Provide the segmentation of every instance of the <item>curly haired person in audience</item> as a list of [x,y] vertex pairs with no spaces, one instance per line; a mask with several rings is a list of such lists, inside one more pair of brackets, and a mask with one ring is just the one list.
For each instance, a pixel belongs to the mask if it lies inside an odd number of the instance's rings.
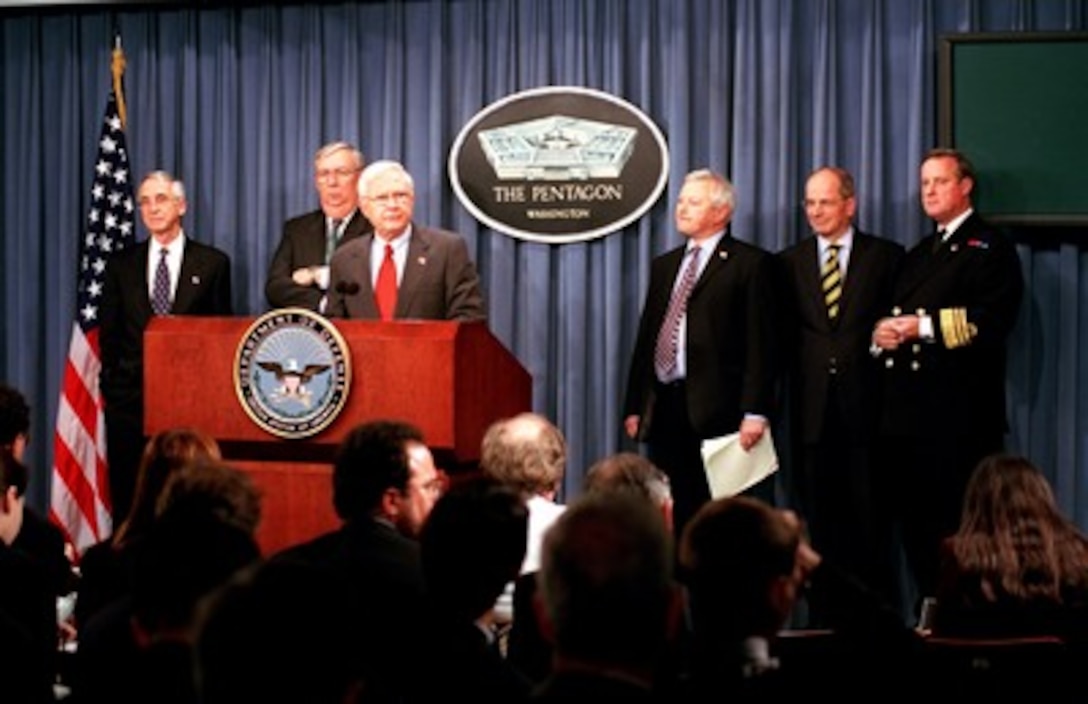
[[1061,513],[1045,475],[1026,458],[1005,454],[994,454],[981,460],[967,486],[959,530],[944,542],[933,634],[938,635],[1001,637],[1036,635],[1054,635],[1083,642],[1088,629],[1088,537]]

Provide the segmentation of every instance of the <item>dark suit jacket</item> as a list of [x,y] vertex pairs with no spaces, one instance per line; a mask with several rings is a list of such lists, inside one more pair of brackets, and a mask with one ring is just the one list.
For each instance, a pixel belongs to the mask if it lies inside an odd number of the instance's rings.
[[610,673],[603,670],[599,672],[576,670],[564,671],[554,674],[534,689],[529,697],[533,701],[556,702],[663,702],[670,701],[668,697],[659,694],[652,689],[615,673]]
[[869,351],[872,332],[876,322],[890,311],[895,276],[904,253],[902,245],[855,230],[843,287],[838,319],[833,325],[828,317],[821,284],[817,237],[810,236],[779,255],[784,277],[786,331],[784,349],[788,355],[791,397],[798,437],[805,443],[815,443],[820,439],[828,400],[830,376],[835,375],[836,402],[854,437],[868,437],[875,430],[879,412],[879,366]]
[[428,676],[415,678],[409,684],[413,694],[407,700],[422,703],[449,701],[504,704],[527,701],[533,684],[504,659],[496,645],[488,642],[482,631],[474,623],[454,621],[439,609],[430,610],[423,630],[416,639],[416,655],[420,661],[428,663]]
[[[470,258],[465,240],[455,233],[413,224],[405,270],[398,289],[394,319],[469,320],[486,320],[486,308],[475,267]],[[371,281],[370,252],[374,234],[367,234],[344,245],[335,252],[331,263],[329,294],[327,316],[376,320],[380,318]]]
[[[100,315],[100,342],[102,365],[100,377],[101,390],[109,410],[126,407],[142,415],[143,333],[154,314],[148,292],[147,265],[150,248],[149,241],[145,240],[114,255],[107,265]],[[230,273],[230,259],[222,251],[195,241],[187,236],[178,282],[170,315],[230,316],[233,312]]]
[[[727,235],[721,239],[690,295],[687,311],[687,393],[689,417],[694,430],[706,439],[737,431],[745,412],[770,416],[774,401],[777,319],[772,258],[767,252]],[[627,385],[625,414],[642,416],[641,435],[651,432],[654,381],[654,349],[686,246],[681,246],[656,258],[652,263],[650,283],[641,319]]]
[[[1016,322],[1024,287],[1019,259],[1012,242],[973,213],[935,253],[931,252],[935,235],[925,238],[906,255],[893,294],[893,309],[908,315],[922,310],[933,317],[935,338],[932,342],[917,341],[881,355],[886,386],[882,433],[896,437],[999,437],[1007,428],[1005,393],[1006,340]],[[942,325],[941,310],[965,309],[967,323],[978,333],[969,345],[950,347],[944,337],[950,326]]]
[[53,702],[52,689],[58,663],[57,651],[56,594],[48,563],[0,540],[0,656],[5,675],[4,693],[0,697],[3,701],[36,703]]
[[345,590],[354,596],[338,627],[353,640],[353,647],[360,649],[363,655],[368,701],[394,701],[385,697],[405,691],[409,679],[419,676],[417,665],[418,639],[424,631],[425,611],[424,583],[418,541],[403,536],[390,523],[362,518],[345,524],[342,528],[280,552],[272,557],[273,561],[291,561],[318,568],[339,594]]
[[22,525],[11,546],[38,561],[45,569],[55,595],[60,596],[67,594],[75,589],[77,584],[71,565],[65,553],[65,542],[63,534],[58,527],[29,507],[25,507]]
[[[266,299],[272,308],[299,307],[317,311],[324,292],[316,286],[298,286],[292,279],[293,271],[303,267],[325,265],[326,233],[326,217],[323,211],[317,210],[288,220],[284,225],[282,236],[269,268],[265,289]],[[372,227],[361,211],[356,210],[343,232],[337,247],[372,231]]]

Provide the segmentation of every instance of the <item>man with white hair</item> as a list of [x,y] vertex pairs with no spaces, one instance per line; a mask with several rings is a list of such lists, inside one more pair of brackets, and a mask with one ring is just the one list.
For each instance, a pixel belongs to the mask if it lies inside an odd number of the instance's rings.
[[359,199],[363,212],[374,227],[374,232],[347,243],[335,251],[330,263],[329,299],[326,314],[331,317],[383,320],[421,319],[428,320],[486,320],[486,309],[477,273],[463,238],[452,232],[413,223],[415,192],[413,179],[401,164],[391,161],[377,161],[365,168],[359,178]]

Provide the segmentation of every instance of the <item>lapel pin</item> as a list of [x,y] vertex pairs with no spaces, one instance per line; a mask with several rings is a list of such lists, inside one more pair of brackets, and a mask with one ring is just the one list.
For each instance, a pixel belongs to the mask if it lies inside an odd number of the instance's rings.
[[728,251],[719,251],[719,258],[723,260],[727,259],[729,255]]
[[950,251],[954,253],[955,252],[957,252],[959,248],[959,244],[957,242],[956,244],[952,244],[950,247]]

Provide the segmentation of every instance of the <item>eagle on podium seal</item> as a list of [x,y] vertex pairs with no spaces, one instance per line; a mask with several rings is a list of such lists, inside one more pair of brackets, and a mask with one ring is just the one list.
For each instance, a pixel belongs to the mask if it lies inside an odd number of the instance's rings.
[[351,381],[351,359],[345,340],[327,318],[303,308],[284,308],[270,311],[255,320],[240,340],[235,357],[234,372],[235,390],[242,407],[253,421],[270,434],[289,439],[301,439],[317,434],[331,424],[345,405]]

